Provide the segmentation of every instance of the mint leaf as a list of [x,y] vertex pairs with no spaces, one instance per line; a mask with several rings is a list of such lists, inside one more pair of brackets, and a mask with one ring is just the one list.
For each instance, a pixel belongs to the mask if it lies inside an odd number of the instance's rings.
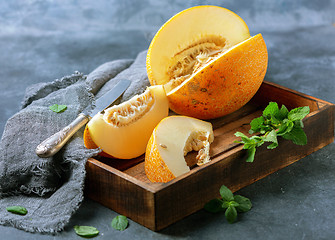
[[8,207],[5,209],[9,212],[16,214],[22,215],[26,215],[28,212],[26,208],[21,206],[11,206],[9,207]]
[[75,229],[76,234],[82,237],[91,238],[96,236],[100,233],[99,232],[95,227],[89,226],[76,226],[78,225],[74,226],[74,231]]
[[264,119],[265,120],[263,116],[256,118],[251,121],[250,123],[251,129],[252,130],[248,132],[251,133],[251,134],[257,132],[259,132],[261,130],[264,123]]
[[223,185],[222,185],[220,189],[220,194],[221,196],[224,201],[233,201],[234,199],[233,194],[230,189]]
[[239,203],[235,201],[231,201],[227,203],[229,204],[227,205],[235,207],[239,206]]
[[264,109],[263,114],[264,117],[274,116],[279,113],[279,111],[278,104],[275,102],[270,102],[266,108]]
[[287,118],[289,112],[285,105],[282,105],[280,110],[279,111],[275,116],[276,118],[280,120],[285,120],[283,119]]
[[291,131],[294,126],[294,123],[291,121],[287,119],[284,119],[282,123],[278,129],[277,132],[277,136],[281,136]]
[[222,200],[218,199],[213,199],[211,200],[204,205],[204,209],[209,212],[214,213],[215,213],[219,212],[223,210],[223,204],[224,202]]
[[237,212],[235,207],[233,206],[229,206],[225,212],[225,216],[228,222],[232,224],[233,223],[236,221],[237,217]]
[[236,208],[238,212],[246,212],[250,210],[252,206],[252,205],[251,201],[247,198],[240,195],[236,195],[235,194],[234,199],[239,205]]
[[48,108],[54,112],[59,113],[64,112],[67,108],[67,106],[65,105],[61,105],[55,104],[51,106]]
[[248,137],[244,134],[240,132],[236,132],[234,135],[237,137],[241,137],[242,142],[240,143],[249,143],[250,141],[249,137]]
[[308,106],[304,106],[306,107],[299,107],[291,110],[288,114],[288,119],[292,121],[301,120],[307,116],[309,114],[310,110]]
[[248,156],[246,160],[246,162],[253,162],[254,160],[256,149],[256,147],[251,147],[253,148],[249,148],[248,151]]
[[306,145],[307,143],[307,137],[305,133],[301,127],[298,127],[294,126],[291,131],[283,135],[282,137],[288,140],[291,140],[294,144],[299,145]]
[[120,215],[114,218],[113,219],[111,223],[111,226],[115,229],[121,231],[125,230],[127,228],[128,224],[128,222],[127,217],[123,216],[124,215]]
[[269,134],[265,135],[264,140],[266,142],[271,142],[273,143],[268,146],[266,147],[269,149],[273,149],[277,147],[278,146],[277,135],[275,130],[273,130],[269,132],[267,133]]

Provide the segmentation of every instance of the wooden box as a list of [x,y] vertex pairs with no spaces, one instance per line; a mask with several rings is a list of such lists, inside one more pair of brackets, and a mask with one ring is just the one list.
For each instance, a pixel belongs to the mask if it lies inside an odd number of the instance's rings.
[[[227,116],[212,121],[215,139],[211,146],[211,162],[205,165],[193,167],[191,171],[167,183],[151,183],[146,177],[144,170],[144,155],[138,158],[125,161],[106,159],[89,159],[86,166],[87,173],[85,193],[88,197],[154,231],[158,231],[179,220],[203,208],[204,204],[210,200],[219,196],[219,188],[223,183],[234,192],[284,167],[289,165],[327,145],[334,141],[334,105],[324,101],[289,89],[269,82],[264,82],[255,96],[248,104],[241,109]],[[245,162],[246,151],[242,149],[242,145],[234,142],[239,139],[233,135],[237,130],[246,133],[250,130],[249,124],[252,119],[261,115],[264,108],[270,101],[276,101],[280,107],[282,103],[289,109],[301,106],[310,106],[310,113],[304,120],[305,130],[308,140],[308,144],[304,146],[298,146],[287,140],[279,139],[279,147],[269,151],[264,145],[257,150],[254,163]],[[186,158],[190,166],[195,155],[191,153]]]

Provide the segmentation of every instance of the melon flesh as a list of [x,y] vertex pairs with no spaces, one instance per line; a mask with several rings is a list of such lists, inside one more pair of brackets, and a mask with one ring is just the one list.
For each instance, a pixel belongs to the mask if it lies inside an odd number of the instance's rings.
[[210,161],[209,160],[209,145],[214,139],[213,131],[211,123],[193,118],[182,116],[171,116],[162,120],[154,132],[160,156],[174,176],[178,176],[191,170],[187,165],[185,158],[186,154],[192,150],[199,151],[198,157],[198,166]]
[[135,158],[143,154],[145,151],[147,143],[151,135],[153,130],[160,121],[168,115],[169,110],[168,101],[163,86],[150,86],[143,94],[134,96],[133,98],[119,105],[115,105],[96,115],[90,120],[87,126],[89,130],[90,136],[95,144],[99,147],[106,153],[116,158],[125,159]]
[[149,79],[152,85],[166,84],[167,92],[184,81],[210,60],[231,47],[249,38],[250,36],[249,30],[247,25],[239,16],[227,9],[214,6],[199,6],[187,9],[177,14],[164,24],[156,34],[150,45],[147,56],[147,68]]

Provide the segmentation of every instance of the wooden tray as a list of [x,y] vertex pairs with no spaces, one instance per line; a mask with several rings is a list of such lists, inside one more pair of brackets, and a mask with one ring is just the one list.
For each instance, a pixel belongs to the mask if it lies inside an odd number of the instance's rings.
[[[85,192],[86,196],[154,231],[158,231],[179,220],[201,209],[207,201],[219,196],[219,188],[223,183],[234,192],[284,167],[289,165],[329,144],[334,141],[334,113],[335,105],[269,82],[264,82],[255,96],[248,104],[241,109],[227,116],[211,121],[214,128],[214,141],[211,146],[211,162],[202,166],[193,167],[191,171],[167,183],[151,183],[146,177],[144,170],[144,156],[129,160],[89,159],[86,166],[87,174]],[[304,146],[298,146],[286,140],[279,139],[279,147],[270,151],[262,146],[257,150],[254,163],[245,162],[246,151],[242,149],[242,145],[233,142],[238,139],[233,135],[237,131],[247,133],[250,128],[249,124],[252,119],[261,115],[263,109],[271,101],[276,101],[280,107],[282,103],[289,109],[301,106],[310,106],[310,113],[304,120],[305,130],[308,140],[308,144]],[[190,153],[186,157],[189,165],[193,165],[194,154]]]

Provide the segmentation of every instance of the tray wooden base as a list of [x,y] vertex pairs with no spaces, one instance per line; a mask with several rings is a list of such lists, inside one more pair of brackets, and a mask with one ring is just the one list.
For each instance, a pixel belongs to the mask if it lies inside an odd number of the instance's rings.
[[[85,192],[86,196],[154,231],[158,231],[179,220],[203,208],[204,204],[210,200],[219,196],[219,188],[223,183],[234,192],[282,168],[291,164],[333,142],[334,138],[334,117],[335,105],[272,83],[264,82],[255,96],[248,104],[241,109],[227,116],[211,121],[214,129],[214,141],[211,146],[211,162],[202,166],[193,167],[191,171],[167,183],[151,183],[147,178],[144,171],[144,156],[126,161],[100,158],[88,160],[86,167],[87,172]],[[289,109],[302,106],[310,106],[310,113],[304,120],[305,130],[308,140],[308,144],[304,146],[297,146],[288,141],[280,139],[277,149],[269,150],[264,145],[257,150],[254,163],[245,162],[246,152],[242,149],[242,145],[234,142],[239,139],[233,135],[237,131],[247,133],[250,128],[249,124],[252,119],[261,115],[263,109],[271,101],[276,101],[279,105],[283,104]],[[191,153],[186,156],[189,165],[193,165],[195,155]]]

